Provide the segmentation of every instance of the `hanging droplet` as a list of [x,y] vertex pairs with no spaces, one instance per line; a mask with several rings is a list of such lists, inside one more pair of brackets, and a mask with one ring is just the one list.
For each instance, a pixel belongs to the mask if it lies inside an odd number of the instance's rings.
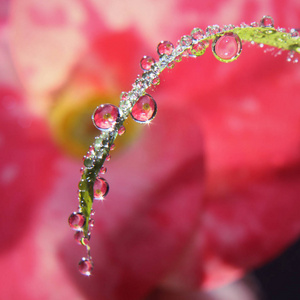
[[263,17],[260,21],[260,26],[263,27],[274,27],[274,21],[272,17],[270,16],[263,16]]
[[88,243],[90,239],[90,235],[89,235],[86,237],[83,231],[78,231],[74,234],[74,238],[79,245],[83,245],[84,246],[88,245]]
[[199,43],[193,45],[191,50],[190,50],[192,55],[199,56],[203,55],[204,54],[206,49],[205,45],[201,42],[197,42]]
[[169,63],[168,62],[167,68],[172,69],[174,68],[175,64],[173,61]]
[[108,154],[105,159],[106,161],[110,161],[111,160],[111,156],[112,155]]
[[152,80],[152,84],[155,85],[159,85],[160,83],[160,79],[158,76]]
[[82,230],[83,226],[84,228],[85,222],[86,220],[84,215],[82,213],[78,212],[73,212],[69,217],[68,222],[70,227],[75,230]]
[[115,144],[114,143],[110,146],[110,150],[113,151],[115,148]]
[[150,121],[155,117],[157,110],[156,102],[154,100],[149,94],[144,94],[146,95],[141,96],[132,108],[131,115],[134,120],[141,123],[148,122]]
[[238,35],[234,33],[230,32],[229,33],[225,33],[224,35],[217,37],[214,41],[212,45],[212,49],[214,54],[217,59],[223,62],[230,62],[235,60],[240,55],[242,48],[242,43]]
[[199,40],[204,38],[205,36],[205,34],[203,30],[199,28],[194,28],[191,33],[192,38],[195,40]]
[[100,168],[99,174],[100,173],[101,174],[105,174],[107,172],[107,168],[103,166]]
[[95,222],[95,220],[91,218],[90,217],[89,224],[89,228],[92,229],[93,229]]
[[118,128],[118,133],[120,136],[124,134],[126,130],[125,127],[126,126],[121,125],[123,126],[120,126],[119,130]]
[[153,58],[149,56],[145,56],[141,59],[140,63],[140,67],[141,65],[142,70],[146,71],[150,70],[152,66],[155,62],[154,58]]
[[101,130],[106,130],[112,128],[116,122],[119,116],[119,111],[117,107],[111,104],[104,104],[97,107],[92,117],[92,120],[96,128],[100,129]]
[[96,178],[94,185],[94,199],[97,200],[103,200],[104,198],[107,194],[109,190],[109,186],[106,180],[98,177],[99,178]]
[[167,41],[163,41],[159,43],[157,47],[157,51],[160,56],[165,55],[169,55],[173,52],[174,46],[171,42]]
[[88,258],[82,258],[78,265],[79,272],[84,275],[89,276],[90,276],[93,270],[94,266],[92,260]]

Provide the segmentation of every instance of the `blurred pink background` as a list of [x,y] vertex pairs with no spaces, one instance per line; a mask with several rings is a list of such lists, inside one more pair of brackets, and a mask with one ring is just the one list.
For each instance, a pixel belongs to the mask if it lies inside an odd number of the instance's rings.
[[278,1],[241,0],[215,1],[172,0],[150,1],[55,0],[49,1],[27,0],[1,0],[0,5],[0,177],[2,213],[0,220],[1,241],[0,254],[1,273],[0,278],[1,299],[47,300],[74,299],[78,300],[213,299],[260,299],[262,291],[254,277],[243,277],[245,273],[275,258],[299,237],[300,227],[299,209],[300,179],[300,71],[299,64],[286,62],[287,53],[275,57],[257,46],[244,45],[242,53],[237,61],[227,64],[216,61],[209,47],[203,57],[186,59],[161,76],[161,85],[149,92],[158,104],[158,115],[148,127],[130,121],[125,124],[127,131],[117,142],[105,176],[111,188],[105,202],[95,204],[95,225],[91,239],[92,254],[95,266],[94,274],[88,278],[78,274],[77,264],[85,250],[74,242],[72,230],[66,225],[69,214],[77,208],[77,189],[83,157],[97,132],[91,121],[92,111],[101,103],[118,103],[120,93],[129,89],[140,72],[139,61],[144,54],[157,58],[156,47],[161,40],[169,40],[174,43],[184,34],[189,34],[195,26],[204,29],[209,25],[248,24],[270,14],[275,19],[275,27],[296,28],[300,26],[300,2],[296,0]]

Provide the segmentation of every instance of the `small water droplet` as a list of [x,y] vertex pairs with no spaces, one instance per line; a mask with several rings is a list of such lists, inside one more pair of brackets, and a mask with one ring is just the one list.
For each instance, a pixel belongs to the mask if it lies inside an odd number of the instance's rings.
[[122,92],[120,96],[120,99],[124,101],[127,101],[129,98],[128,92]]
[[192,38],[195,40],[199,40],[204,38],[205,36],[205,34],[203,30],[199,28],[194,28],[191,33]]
[[186,36],[182,36],[182,38],[180,40],[179,44],[184,47],[189,46],[192,44],[192,40],[193,41],[191,36],[185,35]]
[[225,33],[224,35],[217,37],[214,41],[212,45],[212,49],[214,54],[217,59],[223,62],[230,62],[236,59],[237,59],[241,52],[242,48],[242,43],[238,35],[234,33],[230,32],[229,33]]
[[171,42],[167,41],[163,41],[159,43],[157,47],[157,51],[160,56],[164,55],[168,55],[172,54],[174,47],[174,46]]
[[94,164],[94,159],[90,157],[84,156],[83,159],[83,163],[85,167],[89,169],[93,168]]
[[291,37],[295,38],[299,37],[299,31],[297,29],[293,28],[290,30],[290,33]]
[[99,173],[101,174],[105,174],[107,172],[107,168],[103,166],[102,168],[101,166]]
[[97,200],[103,200],[104,198],[107,194],[109,190],[109,186],[106,180],[100,177],[96,179],[94,185],[94,199]]
[[69,217],[68,222],[70,227],[75,230],[82,230],[85,224],[85,217],[82,213],[78,212],[73,212]]
[[74,234],[74,238],[79,245],[83,245],[84,246],[88,245],[88,243],[90,239],[90,235],[89,235],[86,237],[83,231],[78,231]]
[[212,26],[208,26],[206,29],[206,34],[207,36],[214,35],[218,33],[220,33],[220,27],[218,25],[214,25]]
[[89,223],[89,228],[92,229],[93,229],[95,223],[94,219],[90,218]]
[[174,61],[177,62],[181,62],[182,61],[182,57],[183,56],[179,55],[175,57]]
[[92,260],[88,258],[82,258],[78,265],[79,272],[84,275],[89,276],[90,276],[93,270],[94,266]]
[[118,130],[118,133],[120,136],[124,134],[126,130],[125,128],[126,127],[122,125]]
[[108,154],[105,159],[106,161],[110,161],[111,160],[111,156],[112,155]]
[[204,54],[206,49],[205,45],[203,44],[205,43],[199,42],[198,43],[193,45],[191,51],[192,54],[196,56],[200,56]]
[[260,21],[260,26],[263,27],[274,27],[274,21],[272,17],[270,16],[263,16],[261,20]]
[[259,26],[258,22],[253,22],[249,25],[251,25],[251,27],[259,27]]
[[151,67],[155,62],[154,58],[153,58],[149,56],[145,56],[141,59],[140,63],[140,67],[141,65],[142,70],[147,71],[151,69]]
[[104,104],[97,107],[92,117],[92,120],[96,128],[102,130],[106,130],[112,128],[116,122],[119,116],[119,111],[117,107],[111,104]]
[[138,122],[143,123],[151,121],[155,116],[157,111],[157,108],[155,100],[148,94],[144,94],[146,95],[141,96],[132,108],[131,115],[134,120]]
[[113,144],[110,146],[110,150],[113,151],[115,148],[115,144]]
[[160,79],[161,78],[157,77],[153,79],[152,84],[155,85],[159,85],[160,83]]
[[167,68],[172,69],[174,68],[175,64],[174,62],[170,62],[169,64],[168,62]]
[[80,170],[80,174],[83,175],[84,171],[84,170],[83,166]]
[[80,191],[84,191],[87,190],[87,182],[84,180],[80,180],[78,186],[78,187]]

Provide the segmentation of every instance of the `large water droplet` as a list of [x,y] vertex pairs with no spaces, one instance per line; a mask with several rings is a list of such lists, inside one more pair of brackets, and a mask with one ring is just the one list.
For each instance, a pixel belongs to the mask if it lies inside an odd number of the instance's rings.
[[169,55],[173,52],[174,46],[171,42],[167,41],[163,41],[159,43],[157,47],[157,51],[160,56],[163,55]]
[[97,200],[103,200],[104,198],[107,194],[109,190],[109,186],[106,180],[102,178],[98,178],[95,180],[94,187],[94,199]]
[[78,212],[73,212],[69,217],[68,222],[70,227],[75,230],[82,230],[83,226],[84,228],[85,222],[86,220],[84,215],[82,213]]
[[89,276],[90,276],[92,271],[93,271],[94,266],[92,260],[88,258],[82,258],[78,265],[79,272],[84,275]]
[[101,130],[106,130],[112,128],[116,122],[119,116],[119,111],[117,107],[111,104],[104,104],[97,107],[92,117],[93,122],[96,128],[97,128]]
[[236,59],[240,55],[242,48],[242,43],[238,35],[234,33],[230,32],[229,33],[225,33],[224,35],[217,37],[214,41],[212,45],[212,49],[214,54],[217,59],[223,62],[230,62]]
[[154,58],[153,58],[149,56],[145,56],[141,59],[140,63],[140,67],[141,65],[142,70],[147,71],[151,69],[151,67],[155,62]]
[[261,20],[260,21],[260,26],[263,27],[274,27],[274,21],[272,17],[270,16],[263,16]]
[[142,123],[148,122],[154,118],[156,114],[157,108],[156,103],[152,97],[148,94],[144,94],[146,95],[141,96],[135,104],[132,109],[131,114],[132,118],[136,121]]

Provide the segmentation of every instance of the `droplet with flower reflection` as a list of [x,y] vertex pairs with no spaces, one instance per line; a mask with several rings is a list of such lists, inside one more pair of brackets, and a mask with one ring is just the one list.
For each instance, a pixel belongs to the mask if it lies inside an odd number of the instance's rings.
[[84,275],[89,276],[90,276],[93,270],[94,266],[94,265],[91,259],[87,258],[82,258],[78,265],[79,272]]
[[155,117],[157,110],[156,102],[155,101],[149,94],[144,94],[146,95],[141,96],[132,108],[131,115],[134,120],[141,123],[147,122],[151,120]]
[[263,16],[261,20],[260,21],[260,25],[263,27],[274,27],[274,21],[272,17],[270,16]]
[[104,104],[97,107],[92,117],[93,122],[96,128],[100,129],[101,130],[107,130],[113,127],[117,120],[119,116],[119,111],[117,107],[111,104]]
[[107,194],[109,190],[109,186],[107,182],[104,178],[99,178],[99,177],[95,180],[94,187],[94,199],[97,200],[103,200],[104,198]]
[[153,58],[149,56],[145,56],[141,59],[140,63],[140,67],[141,65],[142,70],[147,71],[151,69],[151,67],[155,62],[154,58]]
[[174,46],[171,42],[167,41],[163,41],[159,43],[157,47],[157,51],[160,56],[163,55],[169,55],[173,52],[174,48]]
[[237,59],[241,52],[242,48],[242,42],[237,34],[230,32],[229,33],[225,33],[225,34],[216,38],[215,39],[212,45],[212,50],[214,54],[217,59],[223,62],[230,62],[236,59]]
[[78,212],[73,212],[69,217],[68,222],[70,227],[75,230],[82,230],[83,226],[84,228],[85,222],[86,220],[84,215],[82,213]]

